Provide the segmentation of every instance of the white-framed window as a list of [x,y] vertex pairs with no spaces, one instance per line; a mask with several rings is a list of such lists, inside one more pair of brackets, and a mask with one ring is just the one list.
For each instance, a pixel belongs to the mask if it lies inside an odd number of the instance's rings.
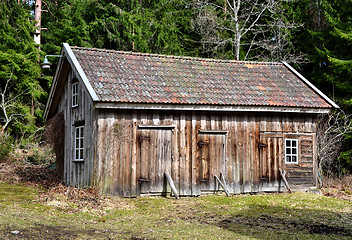
[[73,84],[72,82],[72,107],[77,107],[78,105],[78,82],[74,82]]
[[288,164],[297,164],[298,162],[298,140],[296,139],[285,139],[285,163]]
[[79,127],[75,127],[75,141],[74,156],[74,160],[77,161],[83,161],[84,159],[84,126],[77,126]]

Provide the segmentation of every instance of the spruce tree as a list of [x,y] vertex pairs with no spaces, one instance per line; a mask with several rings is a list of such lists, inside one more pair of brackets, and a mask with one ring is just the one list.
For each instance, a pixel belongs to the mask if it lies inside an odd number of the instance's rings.
[[[30,13],[29,6],[21,1],[2,0],[0,6],[0,92],[3,96],[0,115],[2,128],[6,124],[6,129],[3,129],[18,139],[22,136],[27,136],[34,132],[36,128],[36,121],[40,121],[43,111],[43,102],[45,102],[46,95],[39,83],[40,74],[39,57],[40,53],[33,39],[34,27],[33,17]],[[14,116],[7,125],[8,116]]]

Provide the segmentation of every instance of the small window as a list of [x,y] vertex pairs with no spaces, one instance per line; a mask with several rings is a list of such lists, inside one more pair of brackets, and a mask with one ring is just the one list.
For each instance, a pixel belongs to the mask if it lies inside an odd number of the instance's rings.
[[77,107],[78,105],[78,82],[76,82],[72,84],[72,107]]
[[74,159],[76,161],[83,161],[84,159],[84,127],[82,126],[80,126],[75,128],[75,142]]
[[285,142],[285,163],[288,164],[297,164],[298,162],[298,140],[296,139],[286,139]]

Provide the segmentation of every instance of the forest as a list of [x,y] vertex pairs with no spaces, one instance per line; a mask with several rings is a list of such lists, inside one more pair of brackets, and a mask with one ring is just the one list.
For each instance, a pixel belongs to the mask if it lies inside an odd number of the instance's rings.
[[[40,69],[45,55],[59,55],[64,42],[74,46],[100,48],[137,52],[246,61],[285,61],[293,65],[304,76],[339,105],[342,110],[333,117],[321,117],[332,126],[338,138],[338,150],[328,156],[333,159],[333,164],[329,164],[331,172],[343,174],[352,172],[352,134],[351,129],[352,95],[352,0],[167,0],[132,0],[128,1],[116,0],[42,0],[41,23],[41,44],[35,44],[34,35],[36,30],[35,9],[35,0],[0,0],[0,159],[6,157],[14,148],[42,142],[45,129],[43,114],[58,58],[51,58],[52,65],[51,69]],[[340,125],[346,126],[341,130]]]

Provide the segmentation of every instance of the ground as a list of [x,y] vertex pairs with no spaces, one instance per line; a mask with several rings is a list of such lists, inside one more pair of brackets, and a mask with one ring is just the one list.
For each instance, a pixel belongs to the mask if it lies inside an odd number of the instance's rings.
[[0,239],[180,239],[336,239],[351,239],[352,233],[352,209],[351,182],[340,183],[339,188],[325,188],[321,191],[328,196],[306,193],[282,194],[238,195],[230,197],[223,195],[213,195],[195,198],[183,198],[179,200],[169,197],[142,197],[131,199],[123,199],[110,196],[101,196],[92,188],[82,190],[64,185],[46,165],[36,166],[29,164],[7,163],[0,163]]

